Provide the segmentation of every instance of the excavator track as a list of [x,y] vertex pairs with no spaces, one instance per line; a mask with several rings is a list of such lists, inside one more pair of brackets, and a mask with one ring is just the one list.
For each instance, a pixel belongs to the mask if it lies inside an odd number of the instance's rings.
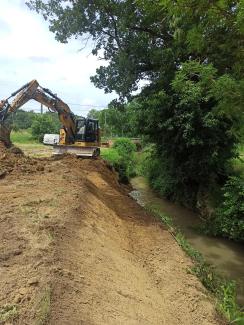
[[87,158],[85,157],[91,158],[95,158],[99,156],[100,154],[100,149],[96,147],[82,147],[67,145],[68,146],[62,145],[56,145],[54,146],[53,147],[53,155],[74,154],[73,155],[80,157],[82,157]]

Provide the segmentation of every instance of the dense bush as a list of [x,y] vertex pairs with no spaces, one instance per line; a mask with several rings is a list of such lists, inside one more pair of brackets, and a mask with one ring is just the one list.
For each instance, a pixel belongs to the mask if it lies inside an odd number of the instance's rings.
[[33,138],[41,142],[43,141],[44,134],[49,133],[59,133],[59,125],[56,123],[55,122],[50,115],[51,114],[39,114],[41,115],[36,115],[31,127],[31,131]]
[[240,178],[236,177],[230,177],[226,183],[223,188],[223,200],[220,206],[216,210],[214,217],[208,220],[204,228],[205,232],[212,235],[218,235],[229,238],[235,240],[244,241],[244,180]]
[[[150,142],[155,144],[156,149],[154,155],[151,170],[151,177],[153,185],[164,195],[173,200],[180,201],[186,205],[195,208],[197,204],[197,198],[200,189],[205,188],[207,192],[214,182],[223,185],[228,174],[227,165],[229,160],[236,156],[236,147],[239,140],[238,135],[240,117],[239,110],[239,84],[233,81],[231,77],[226,75],[224,79],[217,76],[216,69],[210,65],[204,65],[195,61],[182,64],[182,68],[176,73],[174,78],[167,90],[153,91],[147,89],[128,107],[136,115],[134,128],[138,129],[138,133],[145,134]],[[230,93],[231,89],[234,97],[236,93],[236,108],[231,108]],[[220,87],[222,92],[220,97]]]
[[120,138],[114,141],[113,148],[117,149],[118,153],[122,156],[126,156],[127,155],[131,156],[136,150],[136,146],[130,139],[126,138]]
[[102,155],[105,160],[109,161],[119,174],[119,178],[120,182],[124,183],[128,183],[130,177],[131,177],[135,175],[135,154],[136,148],[135,144],[132,143],[131,140],[124,138],[120,138],[115,141],[112,148],[102,151]]
[[116,149],[120,157],[120,158],[116,167],[119,173],[121,181],[126,183],[127,181],[128,183],[129,178],[135,175],[135,158],[136,144],[132,143],[130,139],[124,138],[120,138],[115,141],[112,148]]
[[14,131],[17,131],[26,129],[30,128],[35,118],[36,115],[37,114],[32,111],[28,112],[21,109],[19,109],[14,113],[12,118],[13,122],[13,123],[12,127]]

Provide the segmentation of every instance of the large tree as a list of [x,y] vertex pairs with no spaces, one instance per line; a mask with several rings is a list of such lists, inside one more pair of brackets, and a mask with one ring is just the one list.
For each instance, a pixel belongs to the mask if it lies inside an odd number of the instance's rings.
[[227,161],[234,153],[235,144],[238,140],[240,126],[243,116],[243,95],[244,91],[243,69],[244,0],[215,0],[211,1],[201,0],[158,0],[154,1],[142,0],[62,0],[28,0],[29,6],[43,14],[50,24],[50,30],[54,32],[58,41],[66,42],[72,37],[85,40],[90,39],[93,44],[92,54],[99,56],[109,63],[100,67],[91,79],[97,87],[102,88],[107,92],[116,91],[119,95],[121,101],[133,99],[133,91],[138,90],[141,81],[144,81],[144,88],[133,102],[129,110],[140,132],[146,135],[150,141],[156,143],[156,154],[160,163],[162,183],[167,185],[165,191],[170,197],[191,195],[190,204],[195,204],[197,193],[202,184],[206,185],[213,179],[223,178]]

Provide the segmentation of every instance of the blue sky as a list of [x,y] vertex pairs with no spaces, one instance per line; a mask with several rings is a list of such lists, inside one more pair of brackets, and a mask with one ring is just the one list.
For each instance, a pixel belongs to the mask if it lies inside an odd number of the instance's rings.
[[[91,49],[88,47],[80,52],[82,45],[81,41],[77,40],[73,40],[66,44],[58,43],[54,38],[54,34],[49,31],[47,22],[39,15],[27,8],[25,4],[25,0],[0,0],[0,39],[1,43],[0,58],[0,99],[6,98],[14,91],[30,80],[35,79],[44,87],[47,87],[69,104],[73,112],[80,115],[85,115],[92,108],[88,105],[105,107],[115,96],[115,94],[104,94],[103,90],[100,90],[94,87],[89,78],[101,64],[96,58],[90,54]],[[25,105],[25,109],[30,109],[39,110],[41,104],[31,101]]]

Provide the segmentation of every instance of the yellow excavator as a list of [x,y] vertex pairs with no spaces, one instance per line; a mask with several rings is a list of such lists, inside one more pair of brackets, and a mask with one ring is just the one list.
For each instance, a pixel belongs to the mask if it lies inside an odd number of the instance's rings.
[[[49,89],[41,87],[36,80],[32,80],[10,95],[7,99],[0,101],[0,123],[3,124],[10,114],[14,112],[30,100],[33,99],[46,106],[52,112],[57,112],[62,126],[60,130],[59,140],[57,144],[53,146],[53,153],[58,154],[71,153],[83,157],[96,157],[100,155],[100,132],[98,120],[94,119],[81,117],[77,118],[72,112],[67,104],[62,101],[56,94],[52,93]],[[8,102],[12,98],[11,103]]]

